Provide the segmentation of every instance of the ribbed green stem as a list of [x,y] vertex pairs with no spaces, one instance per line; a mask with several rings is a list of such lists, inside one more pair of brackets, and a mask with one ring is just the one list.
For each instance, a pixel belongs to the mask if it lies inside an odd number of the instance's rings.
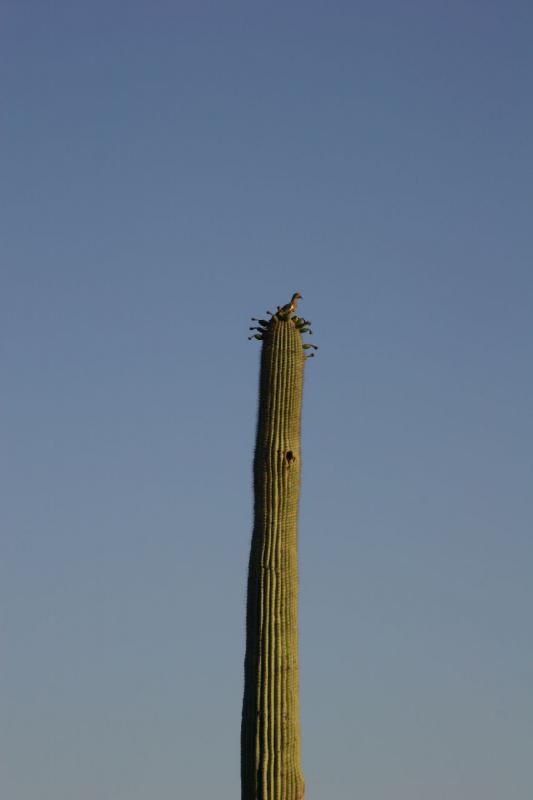
[[245,679],[241,736],[242,800],[302,800],[304,785],[300,764],[299,686],[298,665],[298,589],[297,522],[300,481],[300,428],[304,357],[300,333],[290,320],[278,320],[273,318],[264,337],[261,362],[259,408],[254,466],[254,525],[249,563],[246,634]]

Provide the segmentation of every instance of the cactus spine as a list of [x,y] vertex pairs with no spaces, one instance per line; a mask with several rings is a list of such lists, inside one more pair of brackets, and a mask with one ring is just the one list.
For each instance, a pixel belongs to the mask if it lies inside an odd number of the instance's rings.
[[304,359],[301,330],[292,314],[278,311],[264,327],[261,360],[259,406],[254,463],[254,523],[249,564],[246,628],[245,680],[241,734],[241,770],[242,800],[303,800],[304,784],[300,763],[300,723],[299,719],[297,522],[300,481],[300,425]]

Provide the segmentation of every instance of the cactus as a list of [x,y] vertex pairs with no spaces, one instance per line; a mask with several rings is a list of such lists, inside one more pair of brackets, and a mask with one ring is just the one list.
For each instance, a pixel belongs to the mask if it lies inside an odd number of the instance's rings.
[[299,327],[290,315],[273,315],[263,335],[260,376],[259,405],[254,463],[254,523],[249,564],[246,625],[245,679],[241,734],[241,766],[242,800],[303,800],[304,784],[300,763],[300,744],[297,604],[298,596],[297,521],[300,480],[300,419],[305,355]]

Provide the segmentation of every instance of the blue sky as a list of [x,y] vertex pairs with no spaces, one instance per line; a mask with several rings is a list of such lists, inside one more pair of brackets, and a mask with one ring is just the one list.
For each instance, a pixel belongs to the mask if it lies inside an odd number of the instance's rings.
[[2,503],[1,615],[2,795],[11,800],[144,800],[148,797],[229,800],[238,796],[245,587],[252,503],[251,471],[260,344],[247,342],[249,318],[302,292],[302,312],[312,320],[320,356],[307,364],[303,416],[303,478],[300,516],[302,728],[306,799],[337,796],[382,800],[526,800],[532,796],[532,478],[533,146],[531,4],[524,2],[92,2],[34,2],[0,4],[1,135]]

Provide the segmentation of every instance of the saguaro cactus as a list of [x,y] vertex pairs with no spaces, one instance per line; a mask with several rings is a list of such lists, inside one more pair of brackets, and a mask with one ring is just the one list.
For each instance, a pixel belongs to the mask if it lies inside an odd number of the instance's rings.
[[241,734],[241,770],[242,800],[303,800],[304,784],[300,763],[299,680],[298,667],[298,584],[297,523],[300,482],[300,427],[304,361],[307,357],[302,340],[302,330],[308,330],[308,322],[293,315],[299,295],[295,294],[290,304],[280,309],[268,320],[258,320],[258,333],[249,338],[262,339],[259,404],[254,463],[254,523],[249,564],[246,627],[245,679]]

